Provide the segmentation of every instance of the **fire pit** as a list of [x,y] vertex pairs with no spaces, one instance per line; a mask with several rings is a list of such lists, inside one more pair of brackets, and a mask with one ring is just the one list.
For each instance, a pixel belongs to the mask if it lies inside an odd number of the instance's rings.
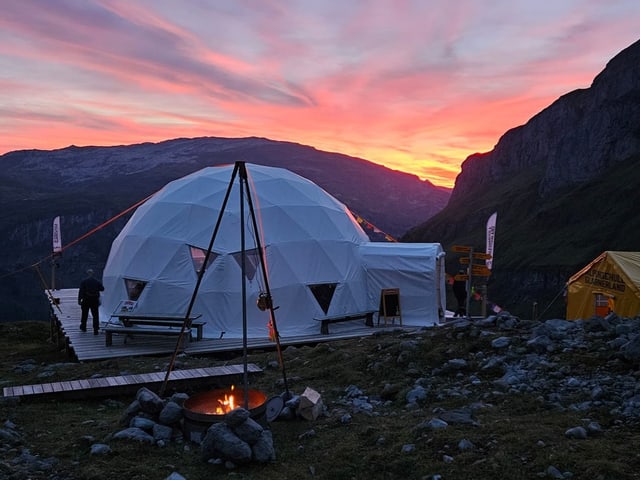
[[[236,408],[241,407],[245,408],[244,401],[245,395],[243,389],[236,389],[232,386],[228,389],[217,389],[195,395],[184,401],[184,432],[186,437],[193,442],[200,443],[209,426],[215,423],[221,422],[225,414]],[[248,410],[252,418],[257,418],[265,412],[266,394],[257,390],[248,389],[247,393],[248,401]]]

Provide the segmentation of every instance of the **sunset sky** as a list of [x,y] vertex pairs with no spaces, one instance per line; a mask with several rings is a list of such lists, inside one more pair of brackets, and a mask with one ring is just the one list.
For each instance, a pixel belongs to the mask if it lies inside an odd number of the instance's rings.
[[231,137],[258,136],[310,145],[319,149],[349,154],[417,175],[438,185],[452,187],[463,160],[472,153],[491,150],[505,131],[522,124],[565,92],[587,87],[612,57],[640,38],[640,0],[115,0],[0,0],[0,154],[21,149],[55,149],[73,145],[119,145],[186,137],[210,136]]

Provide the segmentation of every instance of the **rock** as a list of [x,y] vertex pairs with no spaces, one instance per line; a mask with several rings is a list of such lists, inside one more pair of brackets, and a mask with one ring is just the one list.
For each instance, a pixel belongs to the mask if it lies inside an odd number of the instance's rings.
[[109,445],[103,444],[93,444],[90,448],[90,454],[93,455],[106,455],[110,453],[112,451]]
[[640,363],[640,335],[636,335],[628,341],[622,348],[622,352],[623,356],[626,360],[635,364]]
[[268,430],[263,430],[257,441],[251,446],[253,458],[256,461],[262,463],[272,462],[276,460],[276,455],[273,443],[272,433]]
[[169,401],[164,406],[160,412],[158,418],[159,422],[165,425],[173,425],[177,423],[182,419],[183,415],[183,410],[182,406],[177,403],[173,401]]
[[253,445],[262,437],[263,427],[251,418],[247,418],[243,423],[232,428],[233,432],[242,440],[250,445]]
[[412,403],[419,404],[423,402],[427,399],[427,391],[424,386],[418,385],[409,391],[406,395],[406,399],[407,403],[412,404]]
[[462,409],[457,410],[445,411],[438,413],[438,418],[444,421],[448,424],[465,424],[477,426],[480,424],[474,419],[470,410]]
[[186,478],[176,472],[172,472],[169,476],[164,479],[166,480],[186,480]]
[[576,427],[573,427],[567,430],[566,429],[565,435],[567,438],[578,439],[586,439],[587,437],[587,433],[586,429],[580,426]]
[[137,441],[143,443],[147,443],[151,444],[155,443],[154,437],[147,433],[143,430],[139,428],[132,427],[118,432],[114,434],[113,438],[119,440],[130,440]]
[[152,430],[153,436],[156,442],[161,441],[170,441],[172,437],[173,431],[170,426],[155,423]]
[[138,390],[136,397],[140,405],[141,410],[149,414],[153,415],[159,413],[163,409],[164,405],[164,401],[156,394],[147,388],[143,387]]
[[491,342],[492,347],[497,349],[501,349],[505,348],[509,346],[512,340],[508,337],[498,337]]
[[237,408],[224,415],[224,422],[231,428],[237,427],[246,421],[250,418],[250,413],[247,409],[243,408]]
[[252,452],[251,448],[248,444],[237,437],[226,423],[214,423],[207,431],[201,443],[201,454],[204,461],[214,458],[222,457],[226,460],[239,464],[249,463],[252,458]]
[[458,444],[458,448],[461,452],[462,451],[470,450],[475,448],[475,446],[470,440],[466,439],[462,439]]
[[414,452],[416,448],[415,445],[416,444],[405,444],[404,446],[403,444],[401,451],[406,454],[406,453],[410,453]]
[[448,427],[447,422],[441,419],[437,418],[433,418],[428,421],[422,422],[414,428],[419,432],[425,430],[435,430],[444,429]]
[[145,417],[137,416],[132,419],[129,425],[129,427],[133,428],[137,428],[149,432],[151,432],[156,424],[156,422],[150,419]]

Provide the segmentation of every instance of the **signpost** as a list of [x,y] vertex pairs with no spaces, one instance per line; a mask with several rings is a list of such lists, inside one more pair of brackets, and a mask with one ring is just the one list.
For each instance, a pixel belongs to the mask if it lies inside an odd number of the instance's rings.
[[[453,278],[458,281],[466,281],[467,298],[466,299],[466,310],[467,318],[469,318],[472,279],[474,276],[481,277],[488,277],[492,274],[490,268],[486,266],[486,263],[480,264],[474,262],[474,260],[491,260],[492,254],[480,252],[474,252],[473,246],[455,245],[451,247],[453,253],[467,254],[459,258],[460,265],[468,265],[467,269],[467,274],[458,274]],[[485,284],[482,289],[483,293],[482,298],[482,315],[486,316],[486,279]]]
[[486,265],[478,265],[474,264],[473,266],[472,264],[471,270],[472,274],[476,276],[485,276],[487,277],[491,275],[491,271],[489,269]]

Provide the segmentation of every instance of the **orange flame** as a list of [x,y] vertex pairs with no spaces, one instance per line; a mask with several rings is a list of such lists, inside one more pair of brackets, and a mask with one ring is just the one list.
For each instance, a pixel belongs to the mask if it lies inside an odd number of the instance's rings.
[[[225,393],[224,400],[220,399],[215,400],[220,404],[216,407],[215,414],[224,414],[230,412],[236,408],[235,400],[235,396],[230,394],[229,395]],[[231,386],[231,392],[235,389],[234,385]]]

